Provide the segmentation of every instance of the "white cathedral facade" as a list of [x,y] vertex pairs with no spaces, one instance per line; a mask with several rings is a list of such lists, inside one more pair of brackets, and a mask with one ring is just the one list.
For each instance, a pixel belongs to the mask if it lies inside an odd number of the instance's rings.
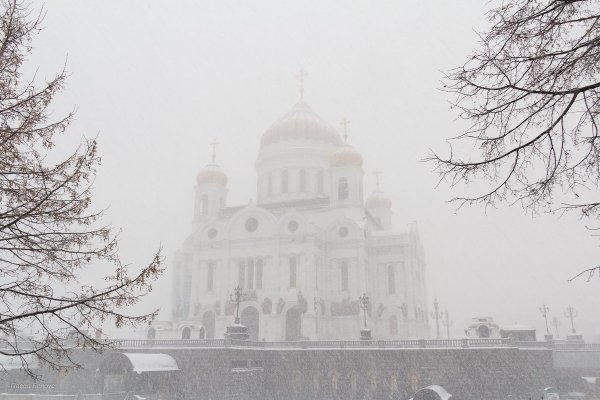
[[353,147],[347,144],[333,127],[322,119],[301,99],[290,111],[263,134],[255,167],[258,175],[256,204],[229,206],[227,200],[227,174],[213,161],[197,174],[192,232],[175,255],[171,322],[153,322],[146,332],[148,339],[179,338],[201,339],[223,338],[227,326],[233,324],[236,307],[230,296],[238,284],[243,290],[243,300],[240,305],[241,324],[247,325],[251,340],[356,340],[364,322],[358,299],[364,292],[370,299],[366,322],[375,340],[429,337],[424,252],[414,223],[405,231],[395,231],[392,225],[392,201],[377,188],[365,201],[363,190],[363,158]]

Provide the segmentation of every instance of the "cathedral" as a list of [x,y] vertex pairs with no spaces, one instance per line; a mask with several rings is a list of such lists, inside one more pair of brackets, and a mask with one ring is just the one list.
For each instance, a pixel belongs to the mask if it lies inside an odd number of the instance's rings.
[[365,200],[363,190],[363,158],[334,127],[318,116],[301,97],[300,101],[284,116],[263,133],[255,165],[257,180],[257,201],[246,205],[228,205],[227,173],[216,163],[213,144],[212,162],[201,169],[196,178],[192,231],[175,255],[173,268],[172,313],[170,322],[153,322],[146,331],[147,339],[202,339],[223,338],[227,327],[233,323],[237,308],[232,294],[237,286],[243,289],[239,310],[240,322],[247,327],[251,341],[357,340],[365,318],[358,298],[365,293],[369,298],[365,319],[375,340],[429,338],[424,251],[414,222],[405,230],[395,230],[392,223],[392,202],[378,186]]

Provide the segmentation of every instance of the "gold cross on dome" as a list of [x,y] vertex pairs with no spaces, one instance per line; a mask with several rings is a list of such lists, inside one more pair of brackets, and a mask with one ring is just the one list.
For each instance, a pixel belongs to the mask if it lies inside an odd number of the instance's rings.
[[379,189],[380,187],[380,176],[382,175],[382,171],[381,171],[378,169],[377,168],[374,172],[374,174],[376,178],[376,188]]
[[348,125],[350,122],[345,116],[344,118],[340,123],[341,127],[342,126],[344,131],[343,135],[344,139],[344,142],[347,142],[348,136],[347,129]]
[[308,75],[304,69],[303,70],[302,68],[296,76],[298,79],[300,84],[300,88],[299,90],[300,94],[300,98],[302,99],[304,94],[304,81],[305,79]]
[[213,140],[210,144],[211,147],[212,145],[212,163],[215,163],[216,155],[216,148],[220,143],[214,139]]

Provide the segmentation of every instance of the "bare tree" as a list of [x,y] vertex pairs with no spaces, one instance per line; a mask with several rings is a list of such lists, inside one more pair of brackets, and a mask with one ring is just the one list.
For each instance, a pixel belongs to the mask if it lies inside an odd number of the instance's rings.
[[[461,183],[478,182],[486,187],[478,193],[460,196],[453,199],[461,207],[466,204],[495,205],[502,202],[520,203],[527,212],[549,211],[553,212],[578,211],[582,217],[600,218],[600,200],[597,190],[600,177],[599,140],[600,83],[600,0],[505,0],[488,14],[491,28],[480,35],[480,45],[462,67],[448,72],[443,89],[455,95],[452,106],[459,110],[459,117],[469,122],[469,127],[455,139],[448,156],[432,155],[428,160],[434,162],[441,177],[454,187]],[[473,147],[477,156],[471,156]]]
[[[25,368],[32,356],[59,370],[76,365],[69,356],[72,346],[101,350],[111,344],[95,337],[95,331],[105,324],[113,323],[118,327],[143,323],[154,317],[155,311],[140,315],[127,311],[151,290],[151,284],[162,272],[160,253],[154,254],[150,263],[132,275],[120,261],[117,252],[117,235],[110,226],[100,224],[103,211],[90,211],[93,179],[100,160],[95,140],[84,139],[74,153],[58,162],[48,162],[57,135],[64,133],[74,114],[51,121],[49,107],[55,95],[63,90],[66,74],[63,70],[46,82],[38,84],[35,76],[27,79],[21,73],[26,57],[31,51],[31,41],[40,28],[40,16],[35,17],[27,6],[16,0],[3,3],[0,18],[0,353],[6,357],[19,357]],[[108,266],[108,273],[103,284],[85,282],[86,267]]]
[[[599,217],[600,213],[600,199],[595,198],[600,176],[598,128],[598,114],[600,110],[600,2],[596,0],[507,0],[489,13],[491,28],[480,36],[480,46],[463,66],[449,72],[444,89],[456,95],[453,105],[470,125],[456,140],[476,148],[477,156],[463,155],[454,148],[446,158],[435,154],[429,159],[436,163],[439,173],[453,185],[480,179],[492,185],[478,195],[455,198],[462,205],[476,203],[492,205],[502,201],[520,200],[528,211],[567,209],[577,209],[585,216]],[[590,201],[581,201],[583,196]]]

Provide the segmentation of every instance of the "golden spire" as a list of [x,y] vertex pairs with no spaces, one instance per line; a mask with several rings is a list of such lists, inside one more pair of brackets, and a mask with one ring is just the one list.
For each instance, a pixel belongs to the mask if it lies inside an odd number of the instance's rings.
[[216,148],[218,144],[221,144],[215,140],[217,139],[213,139],[213,140],[210,144],[211,147],[212,145],[212,162],[214,165],[216,158]]
[[300,93],[300,97],[301,101],[303,99],[304,91],[304,81],[305,79],[308,75],[304,69],[300,69],[299,73],[295,76],[298,78],[300,85],[299,91]]
[[348,125],[350,122],[345,116],[340,123],[340,124],[343,128],[344,133],[343,134],[344,142],[347,142],[348,136],[347,129]]

